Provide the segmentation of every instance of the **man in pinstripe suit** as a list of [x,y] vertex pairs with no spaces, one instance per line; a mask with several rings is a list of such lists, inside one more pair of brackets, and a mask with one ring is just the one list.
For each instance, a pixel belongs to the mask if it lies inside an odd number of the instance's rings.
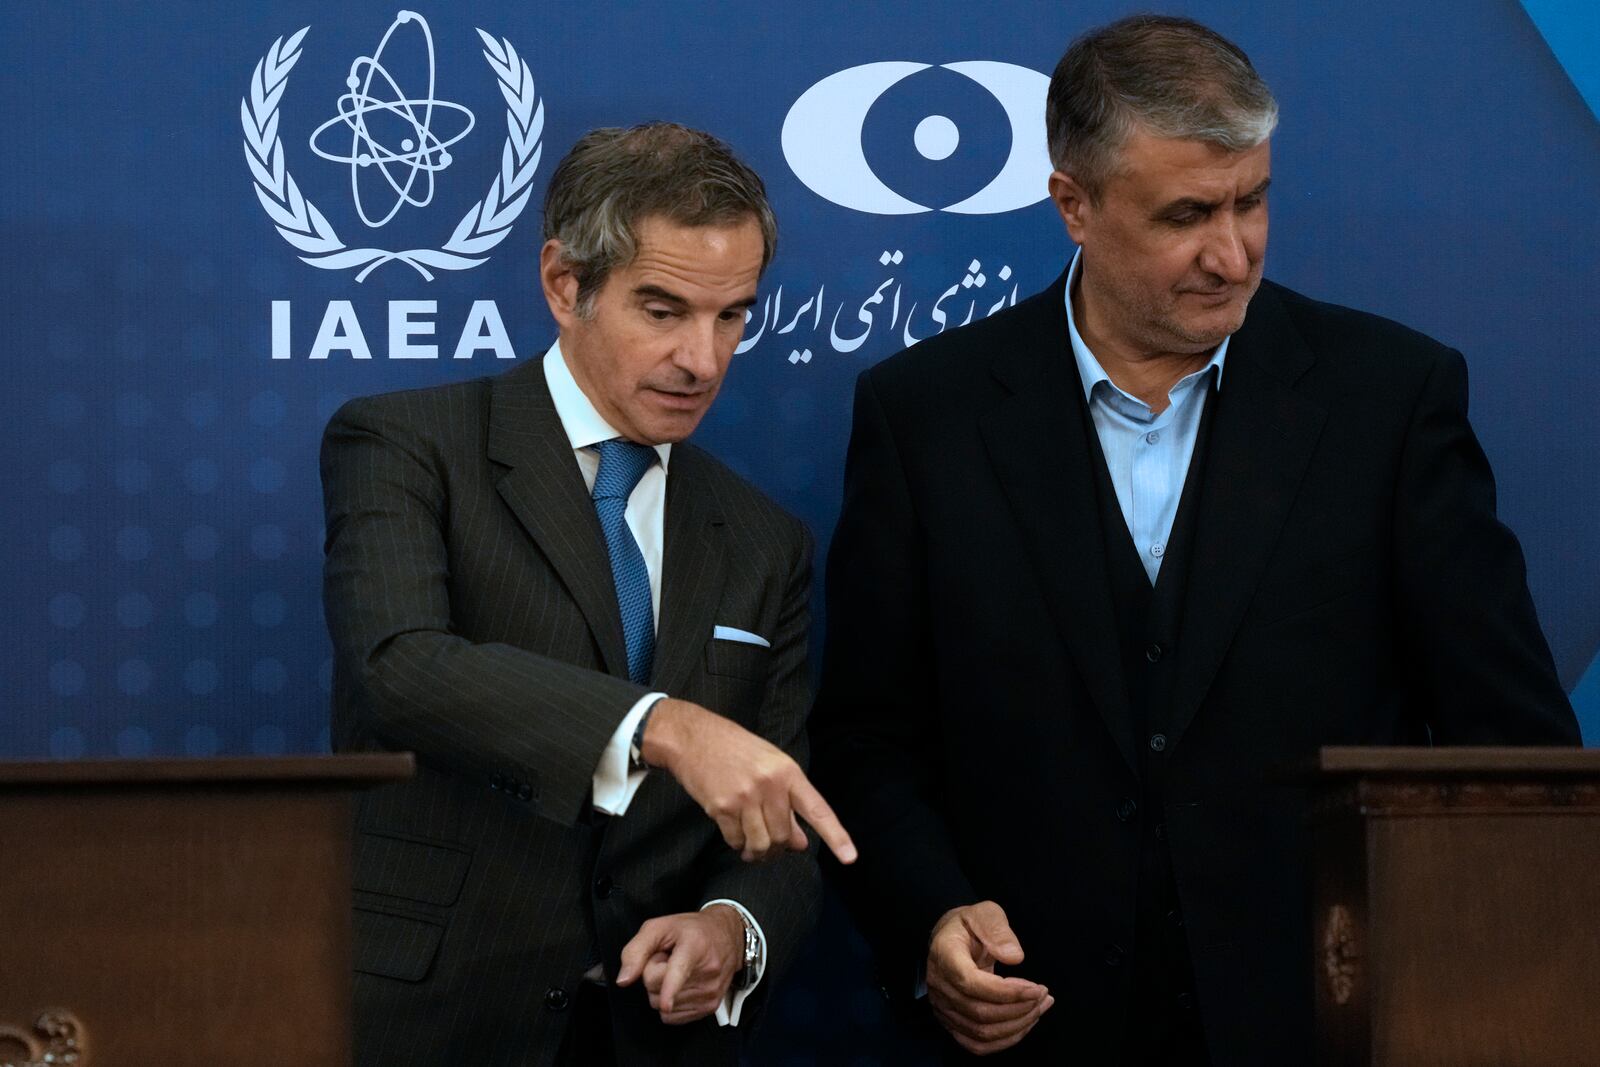
[[800,523],[685,439],[715,398],[775,243],[775,226],[760,179],[714,138],[676,125],[590,132],[555,170],[547,196],[540,278],[560,336],[545,357],[492,379],[350,402],[330,422],[322,456],[328,535],[324,601],[336,649],[334,736],[339,749],[414,749],[420,761],[416,780],[369,795],[360,807],[355,860],[357,1062],[374,1067],[737,1062],[737,1039],[812,922],[818,890],[802,816],[847,863],[854,847],[803,773],[810,540]]

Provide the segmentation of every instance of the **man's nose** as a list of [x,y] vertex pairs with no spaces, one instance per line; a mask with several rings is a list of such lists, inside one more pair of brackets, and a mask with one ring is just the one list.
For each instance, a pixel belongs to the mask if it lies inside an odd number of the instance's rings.
[[1249,257],[1238,221],[1230,212],[1217,212],[1217,223],[1213,228],[1202,251],[1199,266],[1208,273],[1220,277],[1227,283],[1237,285],[1248,281],[1250,269]]
[[692,375],[697,383],[714,380],[718,373],[718,362],[716,348],[716,323],[714,319],[706,321],[693,321],[683,333],[674,355],[674,363]]

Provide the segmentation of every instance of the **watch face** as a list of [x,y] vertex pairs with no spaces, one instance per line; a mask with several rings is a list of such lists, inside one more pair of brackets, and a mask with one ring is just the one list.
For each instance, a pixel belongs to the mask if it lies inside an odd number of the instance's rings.
[[737,977],[738,988],[743,989],[749,988],[754,982],[756,977],[756,968],[759,961],[760,949],[759,940],[747,920],[744,927],[744,965],[741,972]]

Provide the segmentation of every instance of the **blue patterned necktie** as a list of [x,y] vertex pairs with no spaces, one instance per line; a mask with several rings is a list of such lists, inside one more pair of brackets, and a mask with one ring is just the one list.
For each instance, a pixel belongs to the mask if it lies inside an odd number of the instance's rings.
[[591,446],[599,453],[600,461],[592,495],[606,543],[622,621],[630,680],[639,685],[647,684],[651,674],[655,641],[652,598],[649,575],[642,552],[624,518],[628,499],[647,469],[659,459],[654,448],[617,437]]

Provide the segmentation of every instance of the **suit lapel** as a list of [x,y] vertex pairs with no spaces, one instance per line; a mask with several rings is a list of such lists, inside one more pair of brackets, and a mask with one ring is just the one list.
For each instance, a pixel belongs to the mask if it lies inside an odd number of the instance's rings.
[[1265,570],[1321,433],[1328,411],[1295,391],[1294,385],[1316,359],[1291,323],[1275,293],[1264,285],[1251,302],[1246,322],[1230,342],[1206,459],[1187,587],[1171,723],[1173,735],[1181,735],[1193,719],[1222,662]]
[[606,669],[611,674],[627,678],[627,658],[615,588],[598,518],[549,392],[541,361],[531,360],[492,383],[487,457],[509,468],[497,482],[497,490],[551,564],[583,614],[599,646]]
[[661,565],[661,621],[656,627],[656,661],[650,687],[666,693],[678,692],[709,642],[725,575],[722,515],[706,481],[706,459],[692,445],[674,445],[667,483],[667,514]]
[[1018,344],[996,357],[991,370],[1011,395],[979,418],[981,433],[1051,614],[1098,711],[1131,769],[1138,769],[1105,551],[1096,504],[1092,456],[1088,449],[1079,378],[1072,364],[1064,305],[1065,275],[1037,298],[1038,304]]
[[664,539],[662,593],[652,680],[653,689],[670,693],[679,691],[703,652],[713,630],[725,574],[725,527],[708,483],[705,457],[690,445],[676,445],[672,451],[668,475]]

